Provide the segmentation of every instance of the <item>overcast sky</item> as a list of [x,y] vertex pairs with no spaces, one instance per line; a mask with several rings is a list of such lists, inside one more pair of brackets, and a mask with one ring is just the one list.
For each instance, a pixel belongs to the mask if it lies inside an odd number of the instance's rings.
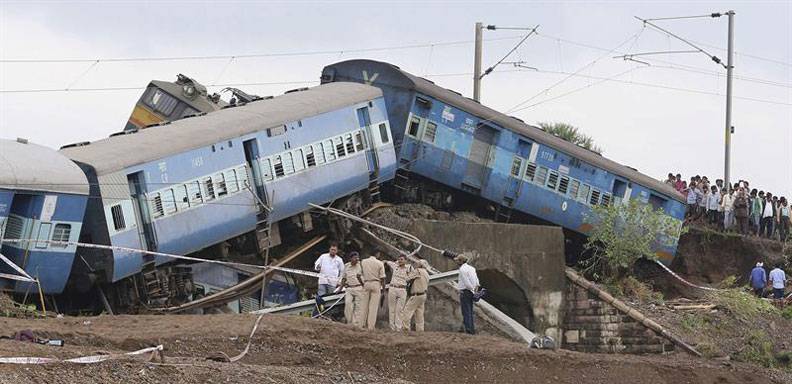
[[[642,57],[646,64],[611,58],[622,53],[691,49],[670,37],[644,26],[632,16],[648,18],[704,14],[735,9],[735,65],[732,170],[733,179],[746,178],[755,186],[792,195],[792,1],[709,2],[531,2],[509,3],[461,2],[288,2],[0,2],[0,60],[0,137],[23,137],[54,148],[73,142],[99,139],[122,129],[143,88],[151,79],[172,80],[182,72],[207,85],[295,82],[290,84],[238,85],[241,89],[261,95],[277,95],[288,89],[316,84],[323,65],[347,59],[368,58],[387,61],[469,96],[472,92],[473,33],[475,21],[502,26],[539,26],[539,34],[528,39],[507,61],[521,61],[538,71],[503,64],[483,80],[482,103],[532,123],[547,121],[571,122],[596,139],[606,156],[660,179],[672,171],[722,178],[724,150],[725,71],[702,54],[666,54]],[[724,17],[659,22],[662,26],[701,45],[707,51],[725,60],[728,20]],[[492,65],[515,45],[523,31],[485,31],[484,66]],[[147,58],[290,53],[255,58],[124,61],[101,61],[110,58]],[[140,87],[141,89],[56,92],[13,92],[9,90],[111,88]],[[18,63],[13,59],[96,59],[100,62]],[[217,91],[223,86],[209,86],[209,91]]]

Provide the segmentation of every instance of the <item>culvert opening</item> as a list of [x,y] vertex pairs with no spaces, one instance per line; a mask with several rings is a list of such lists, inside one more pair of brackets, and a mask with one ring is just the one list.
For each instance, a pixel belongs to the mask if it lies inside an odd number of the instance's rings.
[[509,277],[500,271],[493,269],[479,269],[477,272],[481,285],[487,289],[487,296],[485,300],[524,326],[528,329],[533,329],[534,321],[534,316],[532,307],[523,290]]

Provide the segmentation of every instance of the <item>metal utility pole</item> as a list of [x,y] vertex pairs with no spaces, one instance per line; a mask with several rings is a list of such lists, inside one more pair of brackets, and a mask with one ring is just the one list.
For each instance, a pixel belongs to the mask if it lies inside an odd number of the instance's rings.
[[727,72],[726,108],[725,137],[725,153],[724,176],[724,183],[728,191],[732,189],[730,182],[730,149],[732,129],[732,125],[731,121],[732,115],[732,93],[733,63],[733,50],[734,28],[734,18],[735,12],[731,10],[726,13],[728,16],[728,36]]
[[481,73],[482,51],[482,42],[483,26],[482,22],[477,22],[475,25],[475,51],[474,55],[473,94],[473,99],[480,102],[481,82]]

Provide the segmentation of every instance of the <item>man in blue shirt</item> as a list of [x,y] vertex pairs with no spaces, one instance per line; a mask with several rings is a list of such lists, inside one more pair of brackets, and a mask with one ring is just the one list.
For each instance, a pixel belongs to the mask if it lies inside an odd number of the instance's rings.
[[767,275],[762,262],[758,262],[751,272],[749,281],[754,292],[760,298],[764,296],[764,290],[767,284]]
[[781,263],[777,263],[775,268],[771,271],[769,275],[769,279],[772,284],[774,299],[784,299],[784,290],[786,283],[786,279],[785,272],[781,268]]

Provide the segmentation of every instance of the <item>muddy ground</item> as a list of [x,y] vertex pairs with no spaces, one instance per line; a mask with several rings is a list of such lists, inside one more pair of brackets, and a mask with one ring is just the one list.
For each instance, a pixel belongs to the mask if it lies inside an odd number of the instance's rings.
[[0,353],[4,356],[40,356],[66,358],[102,352],[124,352],[159,344],[165,347],[166,364],[146,363],[142,357],[89,365],[59,364],[32,366],[0,365],[0,383],[240,383],[571,383],[692,383],[783,383],[783,378],[773,371],[757,369],[743,364],[693,359],[681,355],[657,356],[592,355],[569,352],[528,350],[524,345],[493,337],[436,332],[406,334],[383,331],[361,331],[347,325],[298,317],[266,315],[252,341],[250,353],[236,364],[207,361],[206,357],[222,352],[232,357],[244,349],[255,317],[250,315],[171,315],[167,316],[105,316],[86,318],[37,319],[1,319],[3,334],[30,328],[37,336],[64,339],[66,347],[54,347],[0,339]]

